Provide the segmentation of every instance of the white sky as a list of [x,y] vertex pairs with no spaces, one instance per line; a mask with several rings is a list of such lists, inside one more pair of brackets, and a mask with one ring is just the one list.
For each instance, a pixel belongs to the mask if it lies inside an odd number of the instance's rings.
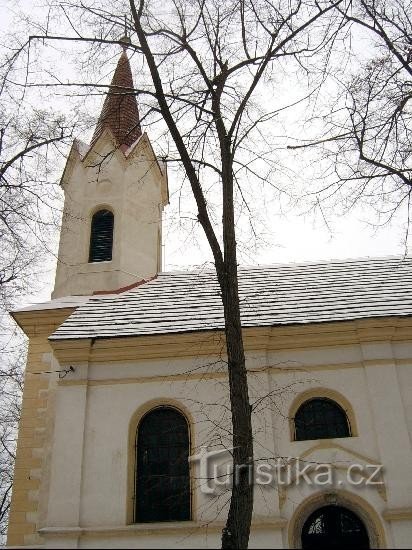
[[[328,222],[329,229],[320,217],[289,215],[283,217],[274,216],[270,226],[271,232],[268,246],[259,248],[250,258],[241,258],[241,263],[246,264],[256,263],[263,264],[352,258],[359,257],[393,255],[404,254],[405,250],[404,240],[405,230],[401,219],[397,219],[393,224],[379,228],[375,228],[365,222],[361,212],[354,211],[344,216],[337,216]],[[190,264],[198,264],[204,262],[208,252],[203,245],[200,249],[193,246],[188,249],[186,240],[183,246],[174,239],[173,233],[165,238],[165,270],[179,269]]]

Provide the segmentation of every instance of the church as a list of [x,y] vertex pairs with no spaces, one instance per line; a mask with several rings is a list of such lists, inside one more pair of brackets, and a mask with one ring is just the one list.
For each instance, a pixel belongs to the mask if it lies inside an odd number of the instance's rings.
[[[167,170],[140,124],[136,96],[118,91],[134,88],[128,56],[122,52],[90,145],[74,140],[62,178],[65,199],[55,283],[51,301],[13,311],[13,317],[29,339],[29,345],[8,532],[8,548],[219,548],[235,474],[230,469],[231,437],[222,307],[214,271],[162,272],[162,212],[168,203]],[[249,548],[409,548],[412,538],[412,259],[386,257],[239,268],[241,309],[253,420],[255,457],[249,474],[254,485],[254,508]]]

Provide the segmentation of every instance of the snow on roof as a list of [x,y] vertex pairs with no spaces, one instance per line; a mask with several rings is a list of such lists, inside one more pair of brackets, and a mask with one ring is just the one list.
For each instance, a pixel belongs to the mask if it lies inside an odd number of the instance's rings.
[[11,313],[16,313],[25,312],[46,310],[53,309],[76,308],[86,303],[90,298],[90,296],[82,296],[70,296],[53,299],[47,302],[40,303],[34,304],[21,308],[12,311]]
[[[412,258],[387,257],[338,261],[239,268],[239,279],[242,325],[248,327],[343,321],[363,318],[412,315]],[[94,296],[81,306],[56,330],[51,339],[103,338],[126,336],[165,334],[224,328],[222,306],[219,294],[219,288],[214,271],[205,271],[160,273],[157,278],[117,296]]]

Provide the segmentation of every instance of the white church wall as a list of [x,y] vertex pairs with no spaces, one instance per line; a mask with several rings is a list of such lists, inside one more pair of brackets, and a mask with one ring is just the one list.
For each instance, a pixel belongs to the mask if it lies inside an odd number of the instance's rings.
[[391,541],[393,541],[388,544],[388,548],[396,548],[407,549],[411,547],[411,526],[410,521],[406,521],[404,520],[396,520],[392,521],[391,530]]
[[409,433],[412,433],[412,360],[408,359],[405,359],[406,363],[397,366],[397,371],[399,382],[401,396],[405,414],[406,421]]
[[[262,525],[252,536],[251,547],[289,547],[296,509],[319,495],[350,499],[369,517],[359,501],[370,507],[380,520],[369,519],[381,546],[384,540],[404,548],[405,530],[410,533],[411,521],[389,523],[381,519],[388,509],[398,509],[408,505],[411,457],[410,438],[401,393],[402,380],[410,380],[409,371],[394,364],[394,355],[412,356],[412,345],[373,344],[363,349],[359,345],[304,349],[274,353],[258,352],[249,353],[251,403],[275,390],[277,394],[275,401],[263,403],[255,416],[255,458],[274,457],[303,457],[309,463],[334,464],[337,478],[332,486],[289,485],[278,490],[272,487],[256,487],[254,522]],[[80,547],[119,547],[127,541],[129,547],[161,547],[166,539],[168,547],[182,547],[186,544],[198,547],[216,547],[219,533],[207,536],[198,530],[217,519],[224,520],[224,509],[219,508],[222,502],[202,493],[195,479],[193,524],[179,524],[179,533],[163,538],[162,531],[131,524],[130,503],[133,487],[129,477],[134,458],[130,445],[139,417],[156,404],[169,404],[180,407],[187,415],[192,429],[192,454],[199,452],[201,447],[216,444],[216,432],[221,429],[223,441],[227,422],[222,404],[227,403],[226,386],[218,357],[195,357],[122,362],[91,363],[78,369],[71,381],[61,381],[56,397],[56,417],[48,510],[46,528],[80,528],[85,531],[80,535]],[[354,437],[309,441],[293,441],[289,419],[291,408],[300,394],[325,390],[342,397],[350,404],[356,423]],[[383,484],[363,487],[348,484],[346,467],[354,462],[363,467],[370,463],[384,466]],[[110,538],[99,537],[95,529],[110,529]],[[121,529],[137,529],[129,538]],[[192,477],[200,477],[198,468],[192,467]],[[52,546],[55,538],[49,533],[46,538]],[[263,525],[277,525],[270,529]]]
[[55,420],[53,438],[52,457],[48,498],[43,504],[46,508],[46,524],[58,527],[75,526],[79,524],[80,516],[80,508],[82,469],[82,452],[84,437],[85,412],[87,397],[87,386],[80,385],[66,388],[58,388],[55,401]]

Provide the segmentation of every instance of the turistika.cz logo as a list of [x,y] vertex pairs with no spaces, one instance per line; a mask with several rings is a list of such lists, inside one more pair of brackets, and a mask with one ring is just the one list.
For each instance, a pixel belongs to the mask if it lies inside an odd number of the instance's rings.
[[238,484],[247,477],[248,482],[256,485],[269,487],[299,485],[304,484],[322,487],[366,486],[383,485],[383,466],[378,464],[369,464],[349,463],[345,461],[337,461],[332,463],[316,462],[294,457],[261,458],[233,467],[233,462],[229,455],[233,452],[233,448],[227,448],[209,451],[207,447],[202,447],[200,453],[189,457],[189,461],[196,464],[198,469],[196,477],[199,482],[199,487],[202,493],[214,495]]

